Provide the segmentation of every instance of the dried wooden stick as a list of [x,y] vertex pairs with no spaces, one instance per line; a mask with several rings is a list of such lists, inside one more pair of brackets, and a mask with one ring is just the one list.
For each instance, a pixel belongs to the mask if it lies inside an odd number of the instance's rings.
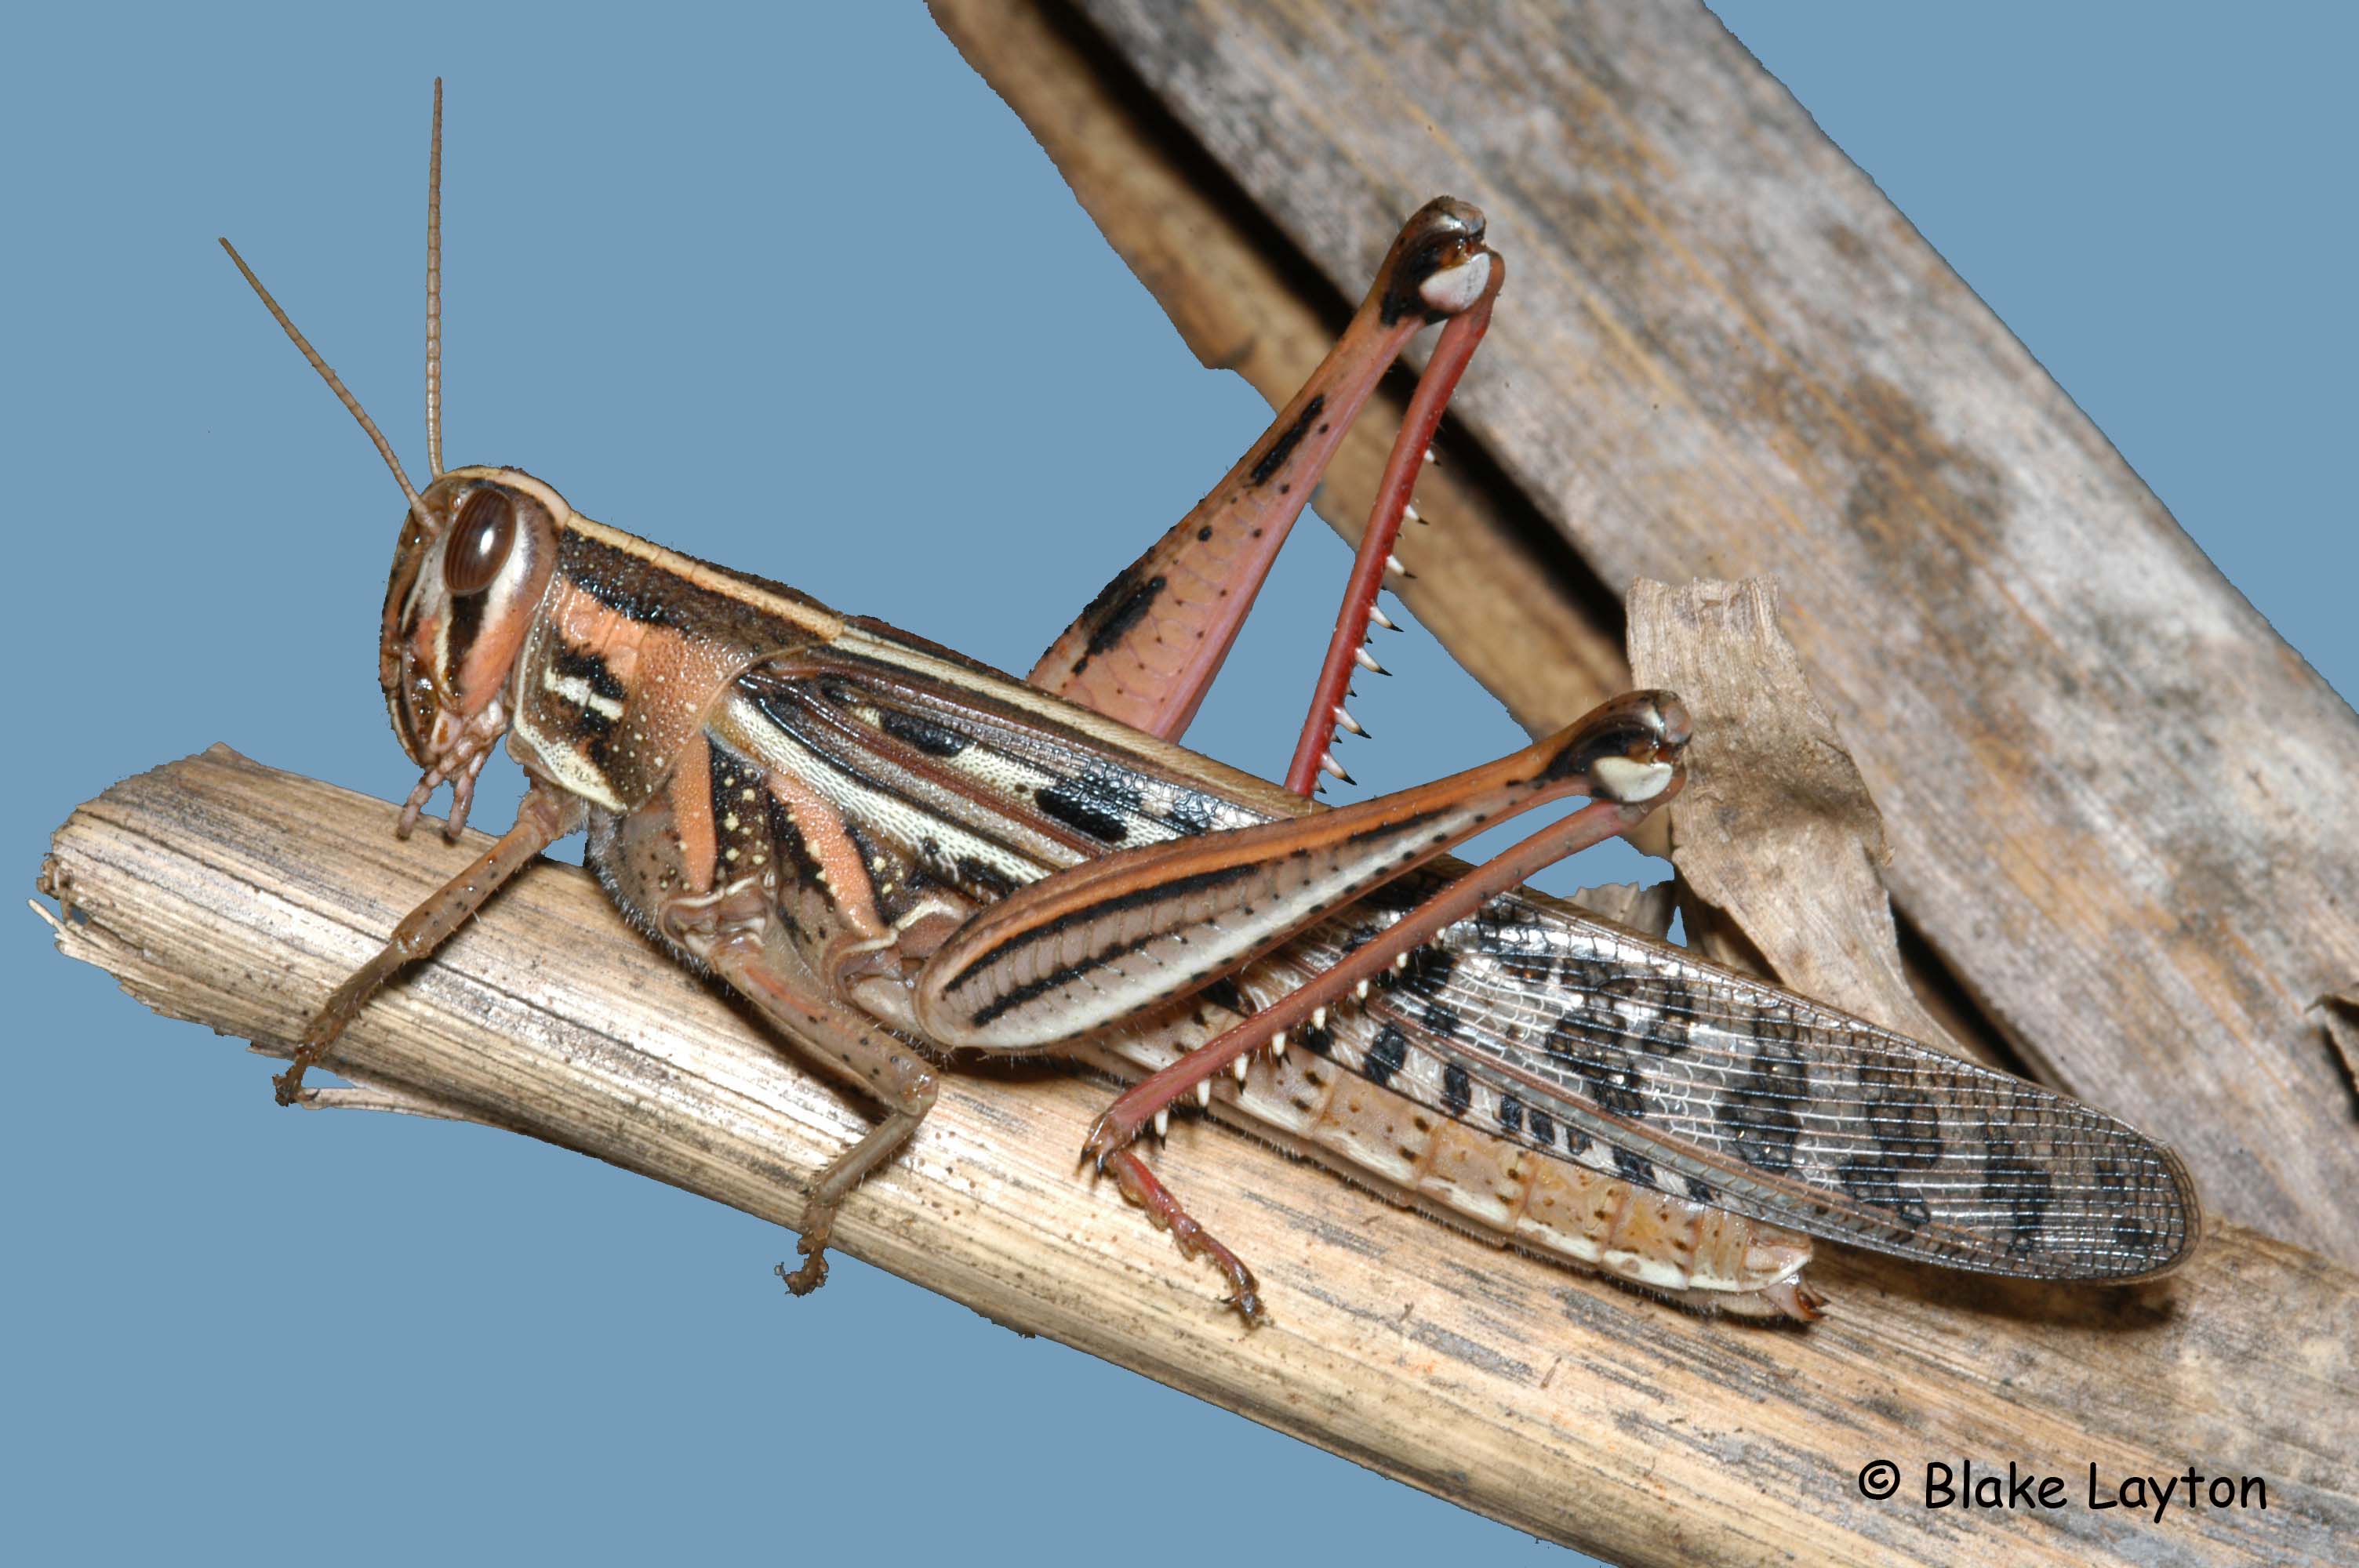
[[[2359,1517],[2348,1455],[2359,1448],[2359,1282],[2334,1263],[2232,1229],[2171,1282],[2131,1291],[2058,1290],[1829,1257],[1819,1274],[1836,1303],[1830,1321],[1794,1334],[1700,1318],[1463,1237],[1206,1123],[1176,1123],[1160,1170],[1262,1272],[1274,1321],[1250,1332],[1215,1304],[1216,1285],[1073,1158],[1104,1087],[1053,1076],[1016,1084],[956,1074],[907,1155],[862,1188],[839,1222],[838,1246],[1007,1324],[1096,1353],[1534,1533],[1630,1563],[1996,1557],[2017,1563],[2325,1563]],[[527,1131],[790,1226],[807,1180],[864,1122],[734,1008],[639,941],[582,871],[548,863],[526,874],[437,957],[386,990],[341,1045],[340,1068],[381,1101]],[[125,782],[80,809],[57,835],[44,885],[60,898],[60,948],[113,971],[137,1000],[234,1035],[282,1042],[408,909],[484,842],[391,839],[392,807],[214,749]],[[2121,1510],[1956,1514],[1858,1496],[1864,1465],[1966,1458],[2025,1462],[2071,1477],[2200,1471],[2265,1476],[2268,1511],[2176,1510],[2163,1528]]]

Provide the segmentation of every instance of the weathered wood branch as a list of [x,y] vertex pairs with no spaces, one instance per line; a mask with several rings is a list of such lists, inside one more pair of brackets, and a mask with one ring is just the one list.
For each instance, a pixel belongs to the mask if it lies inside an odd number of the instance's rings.
[[[1113,240],[1209,358],[1230,357],[1266,392],[1288,299],[1355,293],[1402,214],[1437,190],[1476,201],[1513,266],[1496,325],[1452,409],[1506,484],[1480,486],[1473,521],[1404,546],[1414,570],[1468,576],[1412,602],[1462,661],[1526,721],[1561,719],[1582,705],[1555,661],[1598,638],[1592,584],[1773,573],[1783,582],[1789,631],[1886,816],[1895,902],[2038,1076],[2098,1098],[2179,1145],[2223,1214],[2359,1260],[2359,1153],[2349,1086],[2310,1005],[2359,974],[2359,719],[2215,571],[2039,365],[1787,94],[1701,5],[1231,6],[1107,0],[1003,8],[940,0],[945,28],[1031,125]],[[1569,584],[1544,548],[1479,519],[1543,519],[1588,566]],[[1495,634],[1510,614],[1593,628]],[[1157,145],[1166,124],[1194,143],[1184,157]],[[1316,270],[1310,283],[1268,255],[1288,251]]]
[[[2359,1523],[2350,1454],[2359,1449],[2359,1282],[2336,1264],[2232,1227],[2171,1281],[2128,1291],[2053,1290],[1831,1256],[1818,1270],[1836,1311],[1803,1333],[1708,1321],[1490,1247],[1377,1200],[1209,1124],[1180,1121],[1158,1162],[1169,1181],[1262,1271],[1275,1321],[1250,1333],[1215,1305],[1216,1283],[1074,1162],[1103,1087],[1051,1072],[1015,1081],[957,1073],[910,1151],[863,1187],[839,1221],[841,1247],[1018,1329],[1052,1336],[1544,1537],[1633,1564],[1801,1560],[1843,1563],[1984,1555],[2019,1563],[2332,1562]],[[582,871],[544,863],[519,879],[437,957],[384,992],[338,1049],[364,1104],[472,1118],[571,1147],[790,1226],[810,1176],[863,1125],[860,1114],[801,1071],[747,1018],[638,939]],[[126,781],[76,812],[56,837],[47,882],[61,898],[60,948],[107,968],[148,1006],[238,1036],[282,1042],[409,907],[486,842],[393,841],[390,806],[214,750]],[[2026,1459],[2068,1474],[2256,1473],[2267,1480],[2268,1512],[2176,1511],[2164,1528],[2115,1511],[1956,1516],[1856,1496],[1863,1465],[1939,1456]]]

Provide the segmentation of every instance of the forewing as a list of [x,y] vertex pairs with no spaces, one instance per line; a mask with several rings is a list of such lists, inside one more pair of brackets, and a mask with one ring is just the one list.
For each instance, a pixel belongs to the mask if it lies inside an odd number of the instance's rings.
[[1531,895],[1499,900],[1419,954],[1392,991],[1371,1003],[1429,1051],[1514,1103],[1525,1141],[1536,1142],[1530,1110],[1541,1109],[1553,1152],[1647,1185],[1816,1234],[1955,1267],[2031,1277],[2126,1280],[2168,1270],[2186,1253],[2200,1229],[2193,1184],[2175,1154],[2114,1118],[2036,1085],[1919,1044],[1870,1023],[1707,964]]

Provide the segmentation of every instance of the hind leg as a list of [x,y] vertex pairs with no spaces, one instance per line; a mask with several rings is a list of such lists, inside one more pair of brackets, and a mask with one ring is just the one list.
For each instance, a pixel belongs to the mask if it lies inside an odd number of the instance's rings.
[[1108,584],[1041,657],[1027,677],[1032,685],[1169,740],[1183,734],[1223,661],[1282,544],[1371,391],[1410,338],[1430,322],[1448,321],[1394,448],[1343,605],[1290,783],[1308,795],[1326,755],[1342,702],[1416,477],[1447,399],[1481,337],[1504,275],[1504,262],[1483,243],[1483,215],[1462,202],[1440,197],[1411,217],[1390,249],[1374,284],[1335,347],[1261,438],[1195,509]]

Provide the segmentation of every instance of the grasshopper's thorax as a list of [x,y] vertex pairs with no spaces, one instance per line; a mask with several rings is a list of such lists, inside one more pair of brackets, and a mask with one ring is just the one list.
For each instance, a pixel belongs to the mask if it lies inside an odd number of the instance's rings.
[[757,660],[835,637],[842,619],[791,589],[663,548],[567,511],[556,535],[556,567],[523,638],[512,684],[513,749],[535,772],[598,807],[625,812],[651,797],[697,740],[708,709],[732,679]]

